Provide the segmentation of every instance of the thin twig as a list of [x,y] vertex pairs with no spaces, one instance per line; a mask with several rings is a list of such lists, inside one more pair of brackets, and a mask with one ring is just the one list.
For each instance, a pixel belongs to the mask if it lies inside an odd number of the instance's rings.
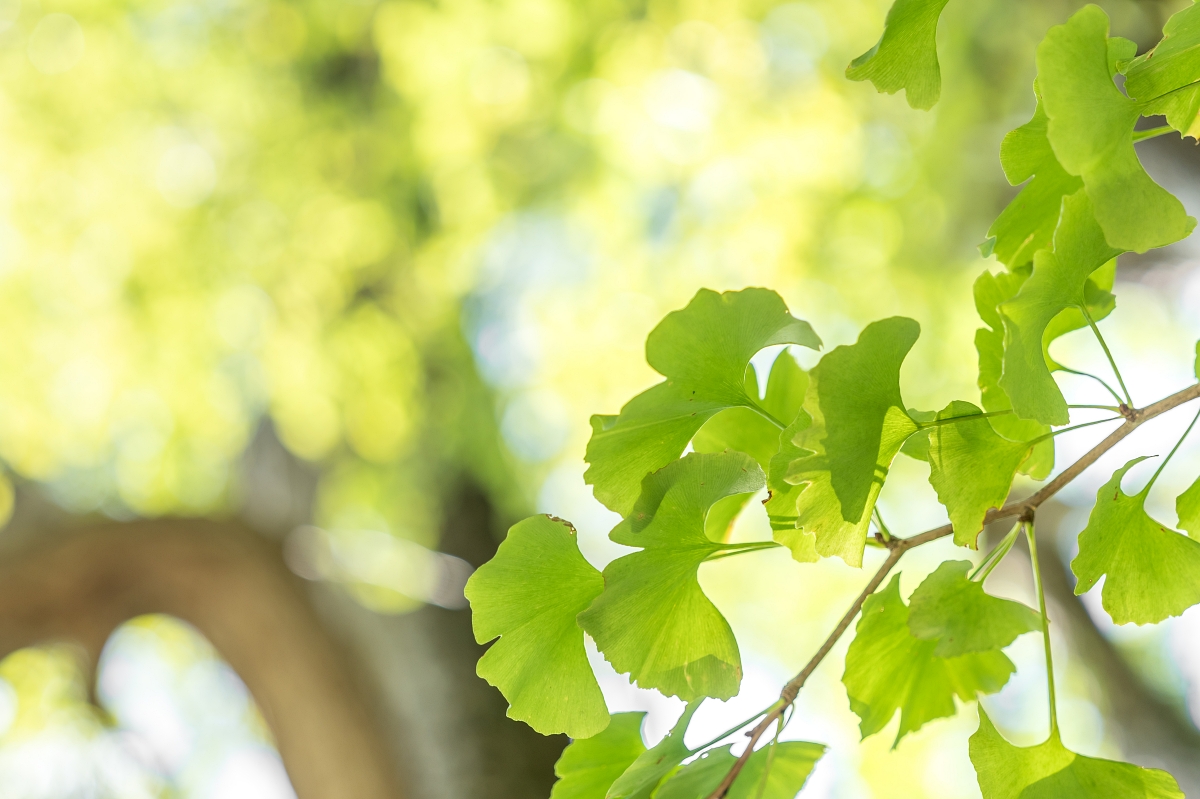
[[[949,524],[906,538],[892,538],[888,543],[889,555],[812,658],[798,674],[784,686],[779,699],[756,726],[748,733],[749,741],[745,749],[717,788],[709,795],[707,799],[723,799],[753,752],[758,740],[795,700],[803,685],[854,621],[866,600],[879,586],[908,550],[952,534],[953,528]],[[1194,399],[1200,398],[1200,382],[1142,409],[1130,409],[1123,424],[1037,492],[1025,499],[1007,503],[1002,508],[989,511],[985,518],[985,523],[1013,517],[1027,517],[1038,507],[1075,479],[1104,454],[1145,422]]]

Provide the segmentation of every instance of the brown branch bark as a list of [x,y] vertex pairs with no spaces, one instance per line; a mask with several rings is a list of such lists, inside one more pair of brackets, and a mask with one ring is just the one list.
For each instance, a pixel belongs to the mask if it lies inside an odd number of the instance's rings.
[[[886,544],[890,551],[887,558],[810,661],[781,691],[780,698],[761,721],[748,733],[749,741],[747,747],[715,790],[709,795],[708,799],[723,799],[741,771],[761,737],[794,701],[807,679],[828,654],[856,617],[867,599],[878,587],[906,551],[952,534],[952,526],[947,524],[907,538],[892,538]],[[1075,479],[1105,453],[1145,422],[1200,396],[1200,382],[1142,409],[1126,409],[1126,422],[1029,498],[1008,503],[998,510],[990,511],[985,518],[985,524],[1005,518],[1026,516]]]
[[112,630],[128,619],[147,613],[168,613],[195,625],[243,679],[265,717],[299,799],[401,799],[405,794],[349,667],[321,627],[296,579],[286,570],[275,546],[249,531],[228,523],[164,520],[83,527],[53,542],[8,555],[0,566],[0,656],[39,642],[67,639],[83,645],[93,665]]

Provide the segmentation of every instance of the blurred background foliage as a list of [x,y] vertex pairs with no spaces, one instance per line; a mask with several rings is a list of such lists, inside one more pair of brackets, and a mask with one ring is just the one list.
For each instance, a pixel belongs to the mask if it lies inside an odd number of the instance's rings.
[[[124,519],[168,515],[254,518],[259,497],[244,475],[256,438],[273,434],[317,479],[310,521],[326,548],[314,576],[340,583],[375,612],[411,611],[433,596],[427,578],[447,507],[463,480],[482,488],[502,528],[532,510],[553,510],[580,523],[586,553],[602,564],[609,518],[581,482],[588,414],[611,411],[654,379],[641,354],[648,329],[702,287],[771,286],[832,345],[851,341],[864,321],[903,312],[925,329],[905,375],[906,398],[919,408],[976,396],[971,283],[986,264],[974,248],[1009,195],[997,162],[999,139],[1032,112],[1033,48],[1072,2],[951,2],[938,31],[945,90],[929,114],[843,78],[846,63],[877,40],[888,0],[618,0],[164,1],[0,0],[0,456],[8,473],[0,497],[5,516],[24,492],[42,492],[71,513]],[[98,717],[68,656],[55,648],[19,651],[1,664],[9,722],[0,753],[0,780],[15,780],[30,740],[70,739],[73,762],[118,763],[86,771],[119,796],[287,796],[263,721],[202,640],[177,622],[152,616],[121,628],[101,664]],[[747,648],[749,705],[771,694],[824,631],[860,577],[847,569],[818,570],[762,555],[770,580],[737,563],[704,579]],[[972,796],[964,755],[970,719],[936,725],[889,757],[882,735],[859,752],[834,666],[810,689],[808,733],[838,746],[812,795],[903,796]],[[1171,342],[1182,363],[1144,372],[1148,387],[1185,372],[1199,294],[1186,257],[1125,268],[1136,315],[1115,317],[1133,356]],[[223,721],[183,709],[171,716],[182,737],[169,757],[144,751],[159,722],[138,722],[145,693],[159,683],[173,707],[216,705]],[[1117,33],[1148,46],[1179,2],[1105,2]],[[229,724],[256,762],[226,785],[203,742],[211,725]],[[648,732],[665,732],[672,707],[608,679],[610,700],[660,709]],[[883,500],[906,532],[938,517],[900,495]],[[1074,684],[1084,722],[1099,716],[1085,673]],[[30,796],[73,796],[62,781],[38,783],[26,768]],[[125,760],[95,747],[122,748],[122,728],[144,744]],[[1182,700],[1191,682],[1167,675],[1165,694]],[[123,677],[135,660],[159,682]],[[1033,706],[1009,697],[1012,724]],[[779,624],[805,624],[781,638]]]

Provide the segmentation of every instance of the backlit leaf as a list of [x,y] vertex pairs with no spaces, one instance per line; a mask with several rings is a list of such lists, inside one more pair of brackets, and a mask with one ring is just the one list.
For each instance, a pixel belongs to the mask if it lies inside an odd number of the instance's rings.
[[853,60],[846,70],[847,77],[853,81],[870,80],[878,91],[893,94],[903,89],[910,107],[929,110],[936,103],[940,95],[941,77],[936,48],[936,31],[940,15],[949,0],[895,0],[887,16],[882,37],[875,46]]
[[742,453],[731,452],[715,454],[692,453],[645,478],[642,492],[630,516],[609,534],[616,543],[643,548],[638,552],[616,559],[604,571],[604,591],[577,620],[617,671],[629,674],[642,688],[653,688],[689,701],[706,695],[726,699],[736,694],[742,674],[739,651],[728,623],[702,591],[696,577],[701,562],[724,547],[705,535],[705,520],[710,508],[724,497],[756,491],[764,485],[764,475],[755,461]]
[[936,641],[935,656],[942,658],[953,658],[967,653],[1001,649],[1011,644],[1017,636],[1042,629],[1040,614],[1018,602],[994,597],[985,593],[982,583],[967,578],[972,565],[966,561],[947,561],[925,579],[910,598],[908,626],[914,637],[927,641]]
[[782,300],[775,292],[759,288],[748,289],[720,294],[703,288],[684,309],[669,313],[649,335],[646,345],[647,362],[668,379],[633,398],[617,416],[595,416],[585,458],[590,465],[584,477],[602,503],[624,516],[629,513],[638,495],[643,477],[678,458],[694,435],[713,415],[730,407],[759,408],[759,403],[745,389],[747,367],[753,355],[768,345],[793,344],[819,349],[822,343],[807,323],[791,316]]
[[1079,535],[1079,552],[1071,566],[1078,580],[1075,590],[1077,595],[1086,593],[1106,574],[1101,603],[1116,623],[1156,623],[1170,616],[1177,616],[1200,600],[1200,543],[1169,528],[1150,517],[1144,508],[1150,485],[1134,496],[1128,495],[1121,488],[1122,479],[1130,468],[1146,458],[1142,457],[1131,460],[1115,472],[1109,482],[1100,489],[1086,527]]
[[956,712],[955,695],[964,701],[974,700],[979,693],[993,693],[1000,690],[1015,670],[1010,660],[996,649],[947,658],[935,656],[939,641],[918,639],[911,632],[909,626],[910,609],[899,596],[899,578],[897,574],[886,588],[869,597],[864,604],[855,637],[848,650],[843,678],[852,710],[861,718],[860,729],[863,739],[882,730],[899,709],[901,720],[894,746],[906,735],[934,719],[951,716]]
[[1123,95],[1113,82],[1109,66],[1108,17],[1098,6],[1089,5],[1074,14],[1067,23],[1051,28],[1037,50],[1038,82],[1048,120],[1048,137],[1058,161],[1068,173],[1081,177],[1106,241],[1114,248],[1142,252],[1186,238],[1196,224],[1188,215],[1179,200],[1157,184],[1145,172],[1134,149],[1133,129],[1142,112],[1138,103]]
[[1188,533],[1189,537],[1200,540],[1200,477],[1195,482],[1177,498],[1176,509],[1180,528]]
[[[767,745],[755,751],[750,757],[726,795],[730,799],[793,799],[803,787],[815,765],[826,751],[826,747],[820,744],[795,741],[787,741]],[[654,799],[706,799],[715,790],[737,759],[731,752],[732,746],[709,751],[685,766],[662,785]]]
[[1174,778],[1164,771],[1139,767],[1135,765],[1079,755],[1065,748],[1056,733],[1039,746],[1017,748],[1004,739],[981,708],[979,729],[969,740],[970,758],[976,769],[979,785],[984,799],[1123,799],[1185,799]]
[[954,540],[957,545],[975,548],[978,534],[982,529],[984,518],[989,509],[1001,507],[1007,499],[1015,474],[1030,450],[1029,443],[1011,441],[998,435],[993,428],[990,419],[982,416],[980,409],[968,402],[954,401],[938,414],[938,420],[965,419],[957,422],[939,424],[928,431],[929,446],[930,482],[949,514],[954,530]]
[[614,713],[607,728],[602,732],[590,738],[576,740],[566,747],[554,768],[557,778],[549,799],[604,799],[609,788],[646,749],[640,732],[645,712]]
[[1082,305],[1085,301],[1085,288],[1089,275],[1119,253],[1107,245],[1092,213],[1088,195],[1081,191],[1064,199],[1062,218],[1054,240],[1054,250],[1040,250],[1035,256],[1032,274],[1019,289],[1017,296],[999,306],[1006,334],[1000,386],[1011,401],[1014,411],[1019,417],[1053,425],[1064,425],[1070,420],[1067,405],[1046,361],[1043,341],[1048,325],[1065,309]]
[[606,799],[648,799],[664,777],[677,767],[682,761],[693,754],[684,744],[684,736],[690,722],[700,703],[694,702],[686,706],[682,715],[668,734],[658,744],[641,754],[619,777],[611,786],[605,795]]
[[1185,135],[1197,136],[1197,117],[1200,112],[1200,47],[1200,6],[1190,5],[1169,18],[1163,30],[1162,40],[1151,50],[1122,66],[1126,76],[1125,89],[1131,98],[1146,104],[1141,113],[1147,116],[1161,114],[1166,116],[1168,124]]
[[480,643],[500,637],[478,662],[478,674],[499,689],[510,703],[508,716],[525,722],[542,734],[565,733],[575,738],[589,738],[605,728],[610,716],[586,655],[582,630],[575,617],[589,606],[605,587],[600,573],[585,560],[579,550],[575,529],[567,522],[539,514],[513,526],[492,560],[480,567],[467,582],[465,593],[471,604],[474,633]]

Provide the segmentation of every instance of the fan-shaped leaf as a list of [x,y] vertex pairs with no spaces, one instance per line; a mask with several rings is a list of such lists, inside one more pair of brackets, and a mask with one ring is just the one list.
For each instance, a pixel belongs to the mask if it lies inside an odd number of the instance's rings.
[[947,561],[925,579],[910,598],[908,627],[917,639],[938,642],[933,655],[942,658],[953,658],[967,653],[1001,649],[1007,646],[1021,634],[1042,629],[1040,614],[1018,602],[994,597],[985,593],[982,583],[967,578],[971,565],[968,561]]
[[640,732],[645,712],[613,713],[610,723],[604,731],[590,738],[576,740],[566,747],[554,768],[557,779],[552,789],[549,799],[603,799],[610,787],[646,749]]
[[878,91],[893,94],[904,88],[909,106],[919,109],[929,109],[936,103],[940,95],[941,79],[936,47],[936,31],[940,15],[949,0],[896,0],[887,16],[882,37],[874,47],[853,60],[846,70],[847,77],[853,81],[870,80]]

